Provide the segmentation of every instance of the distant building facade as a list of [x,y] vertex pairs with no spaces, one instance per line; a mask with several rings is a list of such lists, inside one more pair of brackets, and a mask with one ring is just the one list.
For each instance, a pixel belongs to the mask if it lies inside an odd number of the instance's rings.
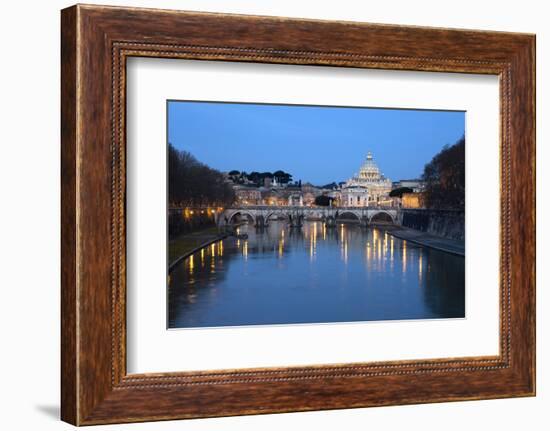
[[358,173],[346,181],[338,184],[333,183],[325,188],[317,187],[309,183],[296,182],[292,184],[288,183],[282,184],[278,182],[275,177],[265,177],[262,186],[252,185],[241,174],[232,176],[228,175],[228,180],[232,181],[236,197],[236,204],[243,206],[259,205],[274,206],[314,206],[317,197],[323,195],[332,199],[330,205],[335,206],[348,207],[395,206],[395,199],[390,198],[389,194],[392,189],[392,182],[382,174],[371,153],[369,152]]
[[348,187],[343,187],[340,193],[340,201],[339,205],[347,207],[364,207],[369,206],[369,192],[366,187],[358,186],[350,186]]
[[403,193],[402,197],[401,198],[401,207],[404,208],[420,208],[423,206],[422,203],[422,193]]
[[233,187],[237,204],[244,206],[251,205],[259,205],[262,203],[262,199],[261,192],[259,188],[240,185],[235,185]]
[[360,168],[359,173],[345,182],[341,189],[340,206],[361,207],[387,205],[391,205],[392,201],[389,194],[392,189],[392,184],[391,180],[383,175],[374,159],[373,155],[369,152],[363,164]]

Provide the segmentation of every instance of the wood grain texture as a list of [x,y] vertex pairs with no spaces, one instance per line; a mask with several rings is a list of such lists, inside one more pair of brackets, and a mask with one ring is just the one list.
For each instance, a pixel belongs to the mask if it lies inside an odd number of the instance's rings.
[[61,276],[61,312],[62,316],[61,325],[61,417],[65,420],[72,423],[77,423],[78,398],[77,391],[77,320],[76,243],[76,123],[76,64],[77,60],[76,43],[76,8],[71,8],[62,15],[61,38],[61,198],[61,253],[62,257]]
[[[535,39],[533,35],[230,15],[78,5],[62,12],[62,419],[75,425],[357,407],[535,395],[535,194],[534,89]],[[429,360],[257,369],[126,375],[125,324],[126,269],[125,250],[126,59],[132,56],[372,68],[494,74],[500,76],[501,133],[501,208],[500,355],[495,357],[442,358]]]

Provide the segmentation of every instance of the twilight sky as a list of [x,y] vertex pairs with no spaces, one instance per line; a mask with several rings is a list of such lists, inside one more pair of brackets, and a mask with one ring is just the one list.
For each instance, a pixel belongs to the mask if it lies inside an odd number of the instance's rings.
[[420,177],[425,164],[446,144],[454,144],[465,132],[465,113],[461,111],[440,111],[308,106],[168,101],[168,141],[179,149],[188,151],[200,161],[220,171],[238,170],[243,171],[273,172],[280,169],[293,175],[293,179],[320,185],[347,180],[358,171],[368,151],[371,151],[382,172],[393,181]]

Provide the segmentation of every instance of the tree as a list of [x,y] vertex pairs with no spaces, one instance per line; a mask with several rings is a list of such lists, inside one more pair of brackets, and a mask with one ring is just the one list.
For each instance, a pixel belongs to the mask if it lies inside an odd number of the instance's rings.
[[338,184],[335,182],[331,182],[333,183],[326,184],[320,187],[320,188],[325,189],[334,189],[338,188]]
[[278,170],[273,173],[273,177],[277,180],[278,183],[283,184],[288,184],[292,179],[292,175],[281,170]]
[[465,202],[465,138],[464,136],[451,146],[446,146],[425,166],[422,178],[425,183],[424,196],[424,203],[426,207],[438,209],[455,209],[464,210]]
[[324,206],[326,207],[331,205],[331,202],[335,199],[333,198],[325,195],[321,195],[316,197],[314,203],[318,206]]
[[178,150],[169,143],[168,154],[168,195],[170,203],[176,205],[196,207],[219,206],[227,206],[233,204],[235,197],[234,192],[231,186],[225,182],[225,176],[219,171],[211,168],[200,162],[192,155],[189,152]]
[[270,178],[273,179],[274,177],[279,184],[285,184],[289,183],[292,178],[292,175],[280,170],[273,173],[269,172],[261,172],[254,171],[247,175],[244,171],[241,175],[245,175],[248,180],[253,183],[257,186],[263,186],[265,178]]
[[257,185],[259,185],[261,180],[260,172],[254,171],[247,175],[248,180],[252,182]]
[[401,198],[404,193],[412,193],[413,191],[411,188],[407,187],[401,187],[399,188],[393,189],[389,194],[390,197],[397,197]]

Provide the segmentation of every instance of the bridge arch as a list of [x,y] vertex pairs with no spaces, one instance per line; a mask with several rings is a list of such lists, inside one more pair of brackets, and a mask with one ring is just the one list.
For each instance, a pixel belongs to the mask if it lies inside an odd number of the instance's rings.
[[277,216],[277,218],[281,216],[281,215],[285,215],[285,213],[280,211],[268,211],[266,216],[265,218],[265,222],[269,222],[270,218],[273,216]]
[[347,215],[352,215],[357,221],[361,221],[361,215],[359,212],[351,210],[344,210],[340,212],[338,212],[338,217],[337,215],[336,220],[339,220],[346,219],[342,216]]
[[369,224],[377,223],[384,224],[396,224],[396,217],[389,212],[388,211],[380,210],[369,216]]
[[244,211],[238,210],[231,213],[227,217],[227,224],[232,224],[233,220],[236,215],[245,216],[249,217],[252,221],[253,224],[256,224],[256,216],[254,216],[251,212],[247,211]]

